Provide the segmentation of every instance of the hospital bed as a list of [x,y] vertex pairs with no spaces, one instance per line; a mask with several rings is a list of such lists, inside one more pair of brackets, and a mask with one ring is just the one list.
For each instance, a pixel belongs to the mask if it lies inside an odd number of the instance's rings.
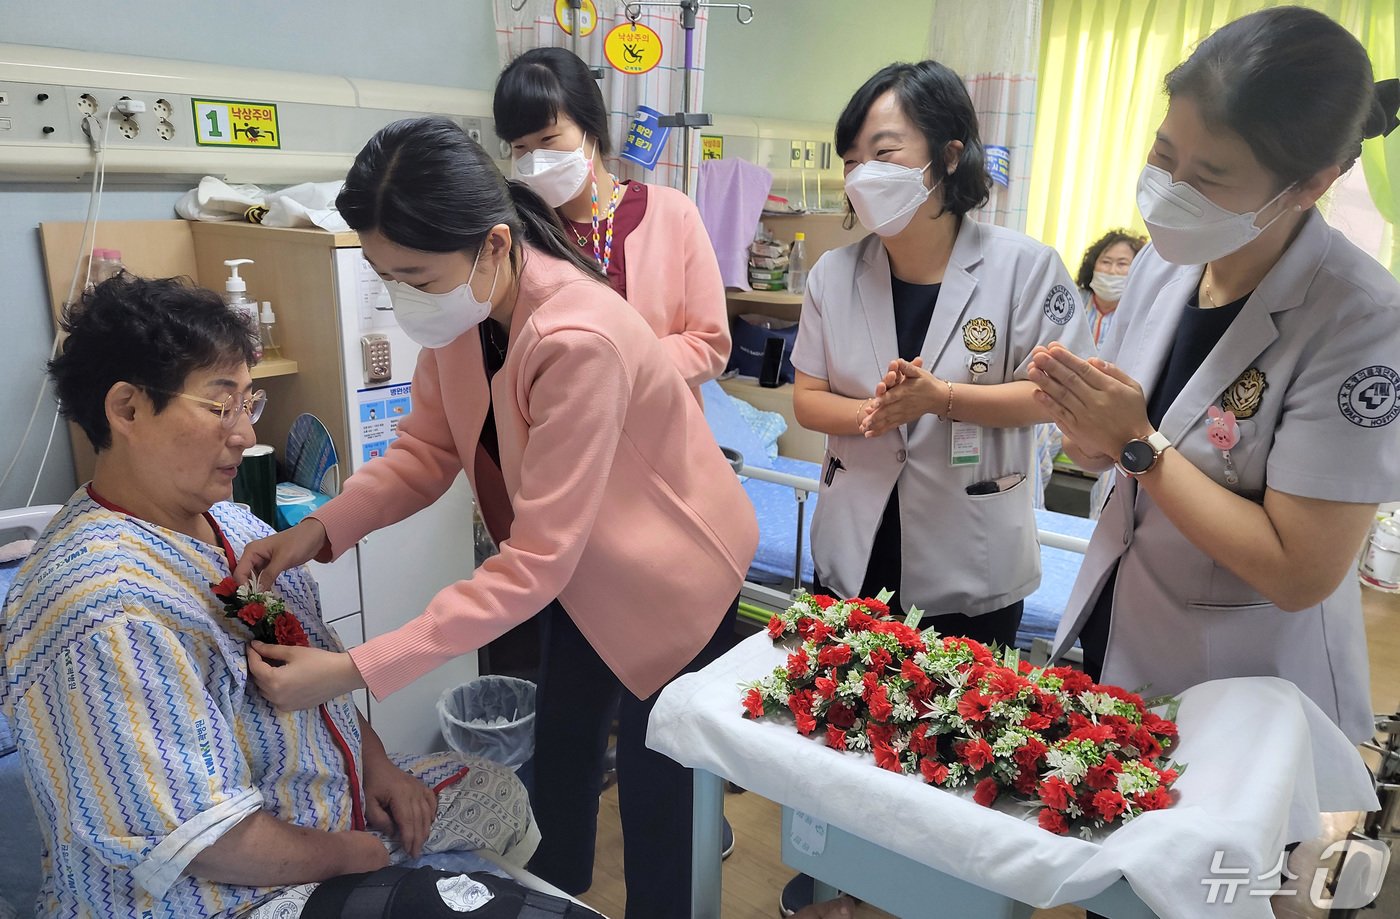
[[[786,607],[791,595],[781,588],[790,585],[810,588],[813,580],[813,564],[810,553],[810,518],[818,499],[818,464],[779,456],[770,460],[772,466],[741,464],[736,469],[755,508],[760,534],[759,545],[743,589],[747,607],[755,611]],[[1093,529],[1093,521],[1042,509],[1035,511],[1041,551],[1042,577],[1039,589],[1025,600],[1025,610],[1015,644],[1025,652],[1043,647],[1048,652]]]
[[[810,522],[818,500],[820,464],[771,452],[773,445],[750,419],[755,415],[751,407],[731,405],[741,401],[709,383],[704,391],[707,420],[738,474],[753,505],[759,525],[759,544],[742,590],[740,616],[758,625],[765,625],[773,611],[788,607],[794,589],[812,587],[814,571],[810,548]],[[1036,664],[1045,662],[1094,526],[1091,520],[1041,509],[1035,512],[1041,551],[1042,580],[1038,589],[1025,600],[1025,610],[1015,644]]]
[[28,543],[37,537],[53,516],[61,509],[61,505],[46,505],[27,508],[0,511],[0,558],[0,600],[7,594],[16,572],[28,552]]

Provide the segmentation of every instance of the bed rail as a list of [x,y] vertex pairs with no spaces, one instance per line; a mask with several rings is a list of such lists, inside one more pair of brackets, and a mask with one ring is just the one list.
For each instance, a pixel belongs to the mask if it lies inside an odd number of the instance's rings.
[[[805,517],[807,496],[817,492],[820,486],[817,480],[744,463],[741,456],[729,449],[725,452],[738,459],[733,464],[737,474],[794,489],[797,502],[797,522],[793,582],[796,590],[802,586],[803,525]],[[1037,535],[1041,545],[1082,554],[1086,553],[1089,541],[1081,537],[1072,536],[1038,528]],[[780,598],[781,593],[770,588],[746,584],[755,588],[752,592],[767,599]]]
[[13,530],[21,530],[26,532],[30,538],[37,537],[52,517],[62,509],[62,505],[43,505],[30,507],[5,510],[0,510],[0,531]]

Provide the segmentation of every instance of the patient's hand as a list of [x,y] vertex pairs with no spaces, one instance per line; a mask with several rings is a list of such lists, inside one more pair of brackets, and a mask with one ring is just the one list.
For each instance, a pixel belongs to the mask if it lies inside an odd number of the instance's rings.
[[427,839],[437,808],[437,796],[426,784],[395,766],[380,750],[372,752],[367,743],[364,753],[364,785],[367,821],[370,827],[383,834],[397,839],[409,857],[417,857]]

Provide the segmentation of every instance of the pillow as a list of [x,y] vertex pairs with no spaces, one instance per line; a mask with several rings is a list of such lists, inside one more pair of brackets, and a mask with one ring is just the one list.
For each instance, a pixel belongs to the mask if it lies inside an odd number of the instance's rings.
[[741,407],[746,404],[731,396],[715,381],[707,381],[701,388],[706,420],[718,445],[738,451],[743,456],[746,464],[758,466],[767,466],[768,447],[763,438],[756,433],[746,419]]
[[765,453],[770,459],[778,456],[778,438],[787,431],[787,420],[781,413],[761,410],[742,399],[734,398],[737,408],[753,432],[765,444]]
[[0,564],[14,562],[22,560],[30,554],[34,545],[34,539],[25,539],[12,542],[0,547]]

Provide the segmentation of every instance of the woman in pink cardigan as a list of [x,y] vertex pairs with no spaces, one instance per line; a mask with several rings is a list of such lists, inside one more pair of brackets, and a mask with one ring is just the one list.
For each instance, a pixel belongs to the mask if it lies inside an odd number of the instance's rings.
[[[444,587],[422,616],[345,654],[252,644],[248,670],[265,695],[283,709],[301,709],[362,686],[381,698],[457,656],[474,650],[545,608],[577,628],[621,692],[618,748],[628,918],[686,916],[689,909],[690,771],[644,747],[647,719],[658,691],[675,676],[707,664],[728,645],[741,582],[758,540],[752,509],[708,430],[700,407],[649,326],[604,283],[597,269],[572,246],[544,201],[519,183],[507,183],[478,144],[446,118],[396,122],[380,131],[358,155],[336,204],[387,286],[399,324],[424,347],[413,379],[414,407],[387,453],[350,478],[341,495],[289,531],[249,544],[235,574],[269,576],[310,559],[332,560],[373,530],[395,523],[435,501],[464,470],[500,551],[467,579]],[[584,705],[595,694],[559,685],[565,704]],[[537,750],[553,743],[550,723],[537,721]],[[574,750],[578,757],[601,758],[602,748]]]
[[671,187],[618,179],[609,172],[604,158],[612,155],[605,102],[597,83],[583,60],[563,48],[530,49],[511,62],[498,77],[493,103],[496,133],[512,146],[512,177],[527,185],[558,213],[572,242],[603,270],[610,284],[642,315],[698,399],[700,385],[722,374],[730,355],[731,343],[725,293],[716,256],[696,206],[685,194]]
[[[527,50],[504,68],[496,84],[493,107],[496,134],[512,145],[513,176],[537,193],[560,217],[569,236],[646,321],[699,401],[699,386],[723,372],[731,349],[724,289],[716,257],[696,207],[687,196],[673,188],[617,179],[604,162],[611,153],[607,105],[585,62],[566,49],[547,47]],[[545,838],[531,865],[533,872],[568,890],[587,888],[591,875],[603,761],[590,751],[604,751],[619,690],[615,679],[568,617],[547,609],[538,621],[541,648],[538,681],[544,698],[536,719],[556,725],[551,742],[535,750],[532,804]],[[727,856],[735,839],[726,821],[721,850]],[[598,703],[579,704],[580,695]]]

